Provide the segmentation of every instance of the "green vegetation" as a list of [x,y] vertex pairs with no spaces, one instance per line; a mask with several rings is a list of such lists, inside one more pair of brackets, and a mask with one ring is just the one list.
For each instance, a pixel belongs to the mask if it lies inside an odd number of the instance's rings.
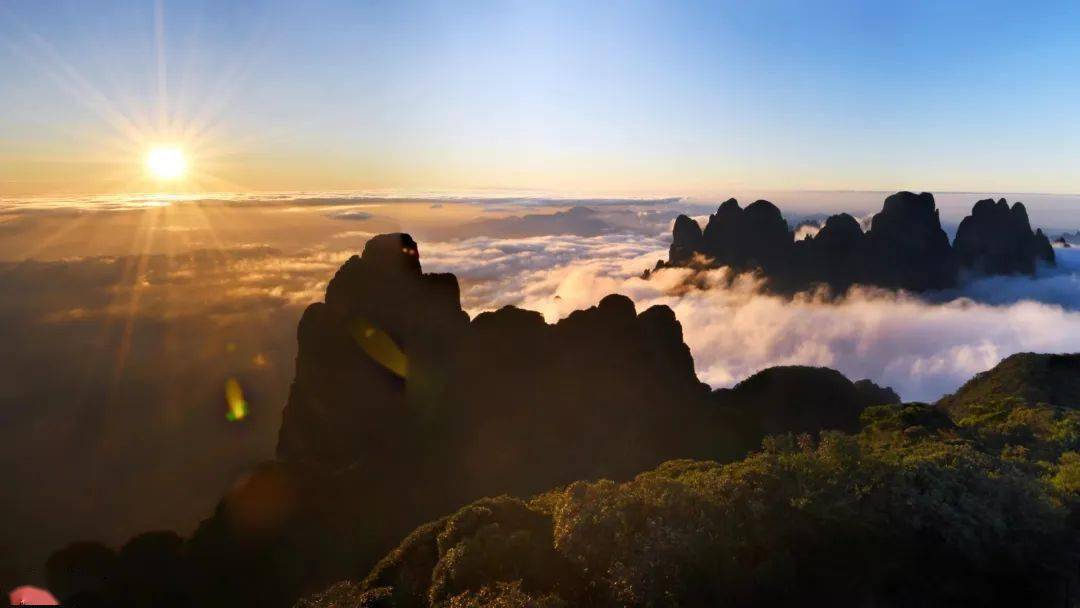
[[1038,404],[1045,404],[1069,408],[1080,408],[1080,355],[1020,353],[1006,358],[993,368],[977,375],[967,382],[954,394],[944,397],[939,405],[955,419],[966,417],[969,409],[983,407],[987,404],[1005,400],[1030,406]]
[[873,605],[878,606],[1076,605],[1078,549],[1074,519],[1080,500],[1080,455],[1076,451],[1077,413],[1053,406],[1030,406],[1009,398],[967,408],[964,417],[952,421],[940,408],[918,403],[867,408],[858,433],[822,432],[818,437],[782,435],[767,438],[760,450],[733,464],[686,460],[671,461],[628,482],[577,482],[524,501],[507,497],[480,500],[413,533],[360,584],[341,583],[298,604],[306,608],[338,606],[452,607]]

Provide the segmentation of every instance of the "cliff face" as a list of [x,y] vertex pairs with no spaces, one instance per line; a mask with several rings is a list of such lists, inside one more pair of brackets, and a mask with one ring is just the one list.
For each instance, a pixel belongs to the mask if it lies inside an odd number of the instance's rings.
[[711,217],[704,231],[688,216],[677,217],[668,261],[658,267],[698,265],[727,266],[739,271],[760,271],[774,291],[792,292],[823,284],[840,293],[855,284],[920,291],[956,286],[961,268],[980,274],[1034,273],[1038,262],[1054,264],[1053,250],[1040,230],[1032,233],[1026,212],[1020,203],[1009,209],[1007,204],[981,200],[961,225],[954,247],[950,245],[931,194],[902,192],[889,196],[865,234],[855,219],[846,214],[832,215],[818,233],[797,242],[776,206],[760,200],[742,210],[734,199],[726,200]]
[[917,291],[946,288],[956,284],[958,265],[947,236],[941,226],[933,195],[928,193],[915,194],[908,192],[901,192],[887,197],[882,211],[873,217],[870,229],[865,236],[866,266],[860,278],[862,283]]
[[703,234],[701,253],[726,265],[742,268],[760,268],[767,273],[781,271],[793,238],[778,208],[766,201],[759,200],[741,209],[735,199],[730,199],[721,205],[716,214],[711,216]]
[[1005,199],[999,199],[996,203],[990,198],[976,202],[971,214],[962,221],[958,229],[955,241],[955,248],[963,265],[981,274],[1033,274],[1037,263],[1055,264],[1055,256],[1048,238],[1039,230],[1032,232],[1026,209],[1022,203],[1016,203],[1010,208]]
[[[273,603],[267,592],[288,604],[301,592],[363,571],[418,523],[484,495],[505,493],[524,496],[583,477],[624,479],[674,456],[731,459],[745,444],[712,404],[709,388],[697,380],[680,325],[669,307],[654,307],[639,313],[628,298],[614,294],[551,325],[536,312],[508,307],[469,319],[460,307],[458,286],[454,276],[423,273],[416,243],[406,234],[380,235],[342,266],[328,286],[324,302],[310,305],[299,324],[296,374],[279,432],[278,457],[225,496],[216,514],[200,527],[191,542],[201,580],[198,596]],[[271,520],[260,516],[252,526],[250,504],[283,505]],[[250,565],[247,578],[260,584],[230,580],[225,575],[235,561]]]
[[295,375],[279,434],[278,455],[281,460],[307,462],[332,469],[343,467],[368,454],[379,453],[389,462],[396,462],[422,411],[443,391],[445,382],[439,371],[446,369],[452,350],[468,326],[468,316],[460,309],[458,284],[454,275],[424,274],[421,269],[417,245],[408,234],[379,235],[367,243],[361,256],[352,256],[337,272],[327,287],[325,302],[312,304],[303,314],[297,331],[298,347]]
[[[681,327],[668,307],[655,307],[638,314],[628,297],[613,295],[550,326],[538,313],[510,307],[480,315],[471,322],[461,308],[456,277],[422,273],[415,243],[408,235],[380,235],[368,243],[362,256],[349,259],[328,285],[325,302],[310,305],[299,324],[296,375],[280,429],[278,459],[332,471],[378,462],[380,473],[392,478],[454,467],[480,486],[501,478],[509,485],[496,489],[525,491],[582,475],[624,476],[644,468],[675,445],[688,411],[701,415],[709,390],[695,378],[690,352],[682,340]],[[437,449],[443,452],[432,462],[425,455]]]
[[[830,425],[853,428],[862,409],[888,398],[888,393],[822,368],[768,369],[732,390],[712,392],[697,379],[681,326],[671,309],[660,305],[639,312],[626,296],[612,295],[551,325],[538,313],[510,306],[469,319],[461,309],[455,276],[423,273],[416,242],[405,233],[373,237],[360,256],[350,258],[329,282],[324,302],[310,305],[299,323],[295,379],[282,417],[276,461],[265,463],[228,490],[215,511],[184,545],[186,588],[201,606],[253,605],[288,606],[299,596],[341,579],[360,576],[418,524],[485,495],[529,495],[579,479],[626,479],[674,457],[728,461],[760,445],[763,432],[812,432]],[[776,207],[764,204],[737,211],[749,225],[762,227],[777,240],[784,236]],[[765,247],[755,260],[772,263]]]

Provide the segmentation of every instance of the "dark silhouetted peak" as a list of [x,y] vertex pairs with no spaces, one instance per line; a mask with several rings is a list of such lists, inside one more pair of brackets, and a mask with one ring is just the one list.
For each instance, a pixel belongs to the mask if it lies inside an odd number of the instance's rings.
[[1080,409],[1080,354],[1051,354],[1019,353],[1005,358],[993,368],[977,375],[962,386],[956,393],[945,397],[938,403],[955,419],[959,419],[975,408],[1003,402],[1029,406],[1044,405]]
[[865,282],[874,285],[918,291],[951,287],[956,284],[958,268],[955,255],[941,226],[933,195],[928,193],[901,192],[887,197],[882,211],[873,217],[870,230],[867,234]]
[[702,233],[701,227],[695,220],[685,215],[679,215],[675,221],[673,231],[673,240],[669,252],[669,259],[677,264],[689,261],[696,252],[701,249]]
[[719,206],[716,213],[710,216],[703,231],[702,242],[703,251],[713,257],[727,255],[736,237],[743,211],[736,199],[732,198],[727,200]]
[[741,212],[742,210],[738,202],[735,198],[730,198],[720,204],[716,215],[720,216],[734,214],[737,212]]
[[611,294],[606,296],[599,302],[598,307],[603,313],[607,315],[624,319],[633,319],[636,315],[636,311],[635,306],[632,300],[626,296],[619,294]]
[[774,285],[782,286],[788,290],[795,290],[819,283],[827,285],[837,292],[842,292],[861,279],[866,260],[863,254],[865,239],[859,222],[847,213],[828,217],[822,228],[814,235],[794,244],[786,276],[774,278]]
[[1048,238],[1040,228],[1035,231],[1035,237],[1032,242],[1032,247],[1036,253],[1037,258],[1043,262],[1051,266],[1056,266],[1056,257],[1051,244]]
[[401,233],[376,235],[365,244],[361,259],[365,262],[380,270],[390,271],[402,271],[421,273],[421,268],[417,244],[410,235]]
[[[1030,223],[1026,208],[1022,202],[1018,202],[1013,205],[1011,211],[1017,223],[1030,230]],[[999,200],[999,204],[1003,207],[1007,207],[1006,199],[1003,198]]]
[[897,404],[901,402],[899,395],[890,387],[884,387],[880,386],[868,379],[862,379],[854,383],[854,387],[862,396],[865,403],[869,404],[878,405]]
[[676,242],[687,244],[698,244],[702,236],[702,231],[698,223],[691,218],[685,215],[679,215],[675,221],[673,231],[673,236]]
[[[731,267],[741,271],[758,269],[777,270],[784,264],[793,239],[786,222],[776,207],[767,201],[757,201],[742,210],[735,199],[729,199],[720,206],[715,214],[711,215],[701,237],[697,253],[701,253],[718,265]],[[692,252],[686,251],[692,241],[682,239],[675,249],[682,263],[692,258]]]
[[655,305],[642,312],[639,316],[643,323],[646,323],[651,325],[671,327],[679,330],[677,337],[680,342],[682,340],[681,325],[678,321],[674,312],[671,308],[666,305]]
[[[768,201],[756,201],[743,210],[733,198],[724,202],[710,218],[700,237],[691,218],[679,218],[676,223],[668,262],[657,264],[657,270],[669,266],[698,266],[693,255],[701,254],[708,265],[729,267],[738,272],[757,271],[765,278],[767,287],[775,291],[788,293],[826,284],[836,293],[858,284],[919,291],[952,287],[958,283],[959,262],[941,224],[933,195],[928,193],[899,192],[886,198],[881,211],[872,217],[870,229],[864,233],[858,221],[847,213],[831,216],[816,234],[795,242],[793,233],[777,207]],[[1048,244],[1037,247],[1039,259],[1050,258]],[[993,200],[977,203],[979,209],[1000,207]],[[1013,211],[1004,206],[1009,214],[1026,215],[1022,210]]]
[[439,307],[458,307],[459,292],[456,279],[447,275],[422,275],[417,243],[407,234],[396,233],[377,235],[367,242],[361,256],[353,256],[340,268],[327,286],[326,303],[339,312],[353,313],[356,307],[368,309],[388,303],[395,299],[414,299],[420,295],[416,290],[433,291],[438,301],[434,304]]
[[962,266],[979,274],[1034,274],[1038,263],[1055,264],[1055,259],[1052,247],[1041,231],[1032,232],[1026,210],[1022,203],[1015,203],[1011,209],[1004,198],[995,202],[991,199],[985,199],[975,203],[971,214],[960,223],[954,242],[954,246]]
[[[936,205],[933,195],[925,192],[917,194],[906,191],[902,191],[889,196],[885,199],[882,211],[876,215],[873,221],[880,221],[927,222],[937,217]],[[872,224],[872,229],[878,226]]]
[[734,409],[744,424],[762,434],[814,432],[824,429],[858,429],[860,413],[867,407],[880,404],[882,398],[899,400],[890,389],[875,386],[869,391],[865,384],[859,387],[834,369],[799,366],[782,366],[767,369],[753,375],[729,389],[721,389],[714,392],[714,398],[721,407]]
[[766,200],[758,200],[745,207],[744,214],[753,222],[759,222],[764,225],[785,221],[778,207]]
[[816,243],[825,249],[832,252],[848,252],[855,248],[863,236],[863,231],[858,221],[849,214],[844,213],[830,216],[826,221],[824,225],[813,238]]
[[[469,319],[460,306],[458,282],[452,274],[421,274],[416,242],[406,234],[390,234],[373,237],[366,245],[362,256],[353,256],[339,269],[327,287],[325,304],[312,304],[305,312],[299,324],[296,372],[279,435],[278,456],[286,460],[315,461],[334,466],[348,466],[373,445],[383,446],[389,455],[405,448],[395,445],[410,408],[421,408],[439,391],[438,370],[445,367],[448,350],[466,328]],[[430,383],[424,391],[404,396],[401,389],[409,374]],[[384,421],[379,425],[370,424],[372,417]]]
[[546,326],[543,316],[538,312],[507,305],[496,311],[480,313],[472,322],[472,327],[476,329],[512,331],[522,330],[526,328],[540,328]]
[[753,233],[760,236],[780,251],[794,239],[786,222],[779,209],[773,203],[763,200],[758,200],[746,207],[743,212],[745,227]]

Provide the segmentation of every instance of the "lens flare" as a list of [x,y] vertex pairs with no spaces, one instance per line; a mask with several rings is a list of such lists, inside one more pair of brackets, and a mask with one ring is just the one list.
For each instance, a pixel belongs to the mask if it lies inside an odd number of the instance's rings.
[[408,360],[405,354],[387,333],[379,329],[365,319],[358,317],[352,321],[350,327],[352,335],[364,352],[375,361],[398,376],[404,378],[408,376]]
[[243,396],[243,392],[240,383],[234,378],[229,378],[225,384],[225,396],[228,409],[226,413],[226,419],[231,422],[239,421],[247,417],[248,405]]
[[54,605],[60,604],[48,590],[31,586],[22,586],[12,590],[9,594],[9,598],[11,606],[16,606],[31,605],[35,606]]

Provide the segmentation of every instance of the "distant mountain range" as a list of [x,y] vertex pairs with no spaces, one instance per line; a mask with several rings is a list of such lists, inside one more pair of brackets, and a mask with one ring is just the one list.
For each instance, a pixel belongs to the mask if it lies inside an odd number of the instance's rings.
[[1056,258],[1048,238],[1039,230],[1032,231],[1024,204],[1016,203],[1010,207],[1005,200],[980,200],[959,226],[952,245],[942,227],[933,194],[902,192],[886,197],[882,211],[873,216],[869,230],[864,232],[858,221],[847,213],[830,216],[819,230],[798,241],[777,206],[761,199],[743,209],[734,198],[724,202],[703,228],[685,214],[676,219],[668,261],[658,262],[656,269],[668,267],[730,267],[735,270],[760,272],[775,292],[794,292],[825,284],[837,293],[857,284],[918,291],[956,287],[962,271],[979,275],[1020,274],[1033,275],[1038,264],[1055,265]]

